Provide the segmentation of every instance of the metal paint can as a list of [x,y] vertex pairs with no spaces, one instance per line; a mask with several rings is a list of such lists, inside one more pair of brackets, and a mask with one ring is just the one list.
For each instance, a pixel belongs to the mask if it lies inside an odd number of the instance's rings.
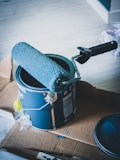
[[[76,110],[75,99],[75,92],[76,86],[75,82],[71,83],[72,84],[67,85],[63,91],[59,93],[51,93],[51,91],[45,87],[27,72],[20,66],[19,66],[16,71],[16,81],[18,85],[18,89],[20,94],[20,100],[25,114],[28,114],[31,120],[34,127],[45,130],[49,130],[56,129],[63,126],[72,119],[72,118],[75,114]],[[69,79],[73,79],[75,74],[74,66],[70,60],[62,56],[53,54],[46,54],[55,61],[65,69],[69,72]],[[52,98],[52,102],[51,104],[51,100]]]

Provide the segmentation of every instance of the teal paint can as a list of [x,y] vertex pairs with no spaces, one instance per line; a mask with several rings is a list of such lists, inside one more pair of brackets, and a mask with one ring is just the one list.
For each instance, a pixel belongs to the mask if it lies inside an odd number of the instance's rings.
[[[45,130],[49,130],[56,129],[63,126],[70,121],[75,114],[76,110],[75,99],[75,94],[76,86],[75,82],[68,84],[62,92],[58,93],[52,93],[49,89],[44,86],[33,77],[20,66],[19,65],[16,71],[16,81],[18,85],[18,88],[20,96],[20,100],[25,114],[29,115],[30,118],[34,127]],[[75,70],[73,65],[71,61],[68,59],[62,56],[53,54],[47,54],[50,58],[60,65],[69,72],[69,79],[74,79],[75,74]]]

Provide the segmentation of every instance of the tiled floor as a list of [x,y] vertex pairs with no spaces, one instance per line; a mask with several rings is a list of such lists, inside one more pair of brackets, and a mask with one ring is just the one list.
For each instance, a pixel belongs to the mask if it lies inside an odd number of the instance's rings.
[[[102,31],[110,27],[110,25],[105,24],[105,23],[90,6],[85,0],[50,0],[20,0],[1,0],[0,3],[0,58],[4,57],[11,54],[11,50],[15,44],[21,41],[24,41],[32,45],[39,50],[44,53],[50,53],[59,54],[69,58],[80,53],[76,48],[77,46],[90,47],[96,45],[100,43],[98,37]],[[106,53],[102,55],[100,55],[90,59],[87,63],[82,65],[78,65],[78,68],[81,74],[82,79],[91,83],[97,87],[108,90],[120,92],[120,83],[119,85],[120,77],[120,57],[115,57],[110,53]]]

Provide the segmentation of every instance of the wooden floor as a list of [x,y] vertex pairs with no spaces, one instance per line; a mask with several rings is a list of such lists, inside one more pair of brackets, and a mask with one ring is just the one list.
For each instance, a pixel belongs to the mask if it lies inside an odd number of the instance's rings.
[[[81,46],[86,47],[90,47],[99,44],[100,42],[98,38],[101,32],[111,27],[110,25],[107,25],[88,3],[84,0],[50,0],[4,0],[0,0],[0,59],[6,56],[11,54],[11,50],[15,44],[21,41],[24,41],[32,45],[39,50],[44,53],[50,53],[59,54],[69,58],[79,53],[76,47]],[[120,92],[120,57],[116,57],[111,54],[113,53],[106,53],[90,59],[89,61],[82,65],[77,65],[81,75],[81,80],[87,81],[98,88],[104,89],[109,91]]]

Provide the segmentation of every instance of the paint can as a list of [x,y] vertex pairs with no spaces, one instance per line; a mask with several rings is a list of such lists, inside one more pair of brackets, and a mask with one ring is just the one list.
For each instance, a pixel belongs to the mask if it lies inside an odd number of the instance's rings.
[[[18,85],[18,91],[19,89],[21,103],[25,114],[29,115],[30,118],[32,122],[33,127],[34,127],[45,130],[49,130],[56,129],[63,126],[72,119],[72,118],[75,114],[76,110],[75,99],[75,88],[76,90],[75,82],[71,83],[72,84],[67,85],[63,91],[59,93],[52,93],[49,89],[45,87],[27,72],[20,66],[19,65],[16,71],[16,81]],[[59,55],[51,54],[46,54],[55,61],[65,69],[69,72],[69,79],[74,79],[75,74],[75,70],[73,65],[71,61],[65,57]]]

